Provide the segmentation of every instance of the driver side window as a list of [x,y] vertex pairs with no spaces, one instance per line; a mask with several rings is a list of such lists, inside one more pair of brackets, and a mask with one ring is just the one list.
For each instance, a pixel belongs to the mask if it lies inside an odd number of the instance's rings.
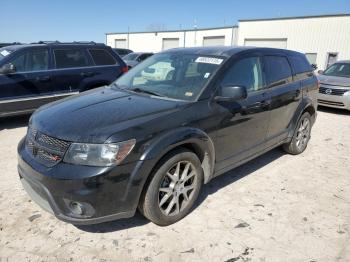
[[222,87],[227,86],[244,86],[247,90],[248,93],[260,90],[264,88],[263,80],[262,75],[262,68],[261,59],[258,57],[251,57],[247,58],[244,58],[233,64],[228,70],[225,74],[221,84]]
[[47,70],[49,65],[49,57],[48,50],[35,50],[33,51],[27,52],[15,58],[15,59],[10,62],[11,63],[15,66],[16,72],[16,73],[27,72],[40,71]]

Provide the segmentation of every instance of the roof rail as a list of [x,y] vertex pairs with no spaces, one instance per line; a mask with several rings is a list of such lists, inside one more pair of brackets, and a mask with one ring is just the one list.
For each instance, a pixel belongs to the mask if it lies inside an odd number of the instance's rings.
[[53,41],[39,41],[35,43],[32,44],[51,44],[55,43],[53,44],[61,43],[57,40]]
[[104,43],[97,43],[93,41],[81,41],[65,42],[61,42],[56,40],[54,41],[39,41],[31,44],[83,44],[100,45],[104,45]]

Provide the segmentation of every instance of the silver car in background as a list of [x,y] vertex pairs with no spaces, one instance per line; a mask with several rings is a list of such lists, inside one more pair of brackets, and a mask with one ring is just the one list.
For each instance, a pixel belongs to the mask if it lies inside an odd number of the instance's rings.
[[339,61],[333,64],[324,71],[319,71],[318,78],[320,82],[320,87],[318,95],[318,104],[324,106],[336,108],[340,108],[350,110],[350,60]]

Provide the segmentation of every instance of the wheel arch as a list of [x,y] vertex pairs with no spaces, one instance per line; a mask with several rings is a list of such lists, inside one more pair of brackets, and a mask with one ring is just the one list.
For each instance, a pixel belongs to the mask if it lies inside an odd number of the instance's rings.
[[154,163],[151,174],[153,172],[159,162],[168,154],[175,150],[180,148],[184,148],[196,154],[199,159],[201,163],[204,175],[204,183],[209,182],[212,177],[214,169],[215,157],[215,152],[214,145],[210,137],[203,131],[199,129],[193,128],[179,128],[163,135],[156,140],[151,143],[151,147],[150,145],[141,156],[141,160],[153,159]]
[[312,124],[314,124],[316,118],[316,114],[317,114],[315,106],[313,102],[310,98],[307,97],[302,100],[302,101],[299,105],[290,123],[290,125],[288,137],[290,138],[293,136],[295,128],[301,116],[306,112],[308,112],[311,116]]

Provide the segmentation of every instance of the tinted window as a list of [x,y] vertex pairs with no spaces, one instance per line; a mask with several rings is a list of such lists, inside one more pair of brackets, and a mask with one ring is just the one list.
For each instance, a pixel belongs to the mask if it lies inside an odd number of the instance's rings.
[[248,92],[251,92],[259,90],[263,88],[263,83],[261,66],[260,57],[251,57],[249,58],[245,58],[237,62],[226,72],[221,84],[221,86],[242,86],[246,87]]
[[305,56],[301,56],[301,55],[299,56],[294,56],[290,57],[290,60],[293,66],[294,70],[296,74],[301,73],[313,71],[313,70],[310,64]]
[[281,85],[291,81],[292,73],[291,68],[288,61],[286,57],[278,56],[266,56],[265,59],[267,69],[268,73],[268,79],[271,86]]
[[143,54],[137,59],[140,61],[142,61],[151,56],[153,54]]
[[95,65],[112,65],[116,64],[116,61],[112,55],[105,50],[101,49],[89,49],[89,51],[94,61]]
[[56,68],[64,68],[83,67],[88,66],[88,61],[86,56],[85,55],[83,50],[77,49],[62,49],[60,50],[54,50],[54,54],[55,58]]
[[10,61],[15,67],[16,68],[16,72],[23,72],[40,71],[47,70],[49,65],[49,57],[48,50],[34,50],[25,53],[17,57],[12,61]]

